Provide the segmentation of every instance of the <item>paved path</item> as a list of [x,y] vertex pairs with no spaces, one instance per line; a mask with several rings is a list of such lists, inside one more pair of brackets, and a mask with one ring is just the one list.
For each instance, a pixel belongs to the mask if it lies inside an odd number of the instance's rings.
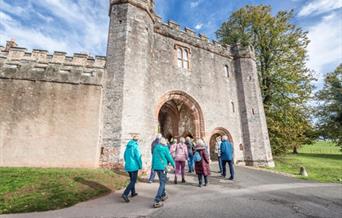
[[241,167],[237,167],[237,180],[233,182],[223,179],[215,172],[209,180],[209,187],[197,188],[197,181],[195,175],[187,175],[187,184],[167,184],[167,191],[169,195],[169,199],[163,208],[155,209],[151,207],[158,184],[138,183],[137,188],[139,196],[131,200],[131,203],[127,204],[122,202],[120,196],[121,192],[113,193],[102,198],[78,204],[70,208],[48,212],[11,215],[6,215],[0,216],[0,218],[89,218],[97,217],[99,218],[114,217],[163,217],[161,218],[174,217],[208,218],[215,217],[245,217],[262,218],[275,217],[279,218],[294,217],[342,217],[342,185],[336,184],[324,184],[300,180],[268,172]]

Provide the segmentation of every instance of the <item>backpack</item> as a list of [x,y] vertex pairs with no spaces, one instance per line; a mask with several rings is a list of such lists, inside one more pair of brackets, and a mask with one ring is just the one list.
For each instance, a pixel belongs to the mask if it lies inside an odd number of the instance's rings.
[[203,159],[202,158],[199,152],[197,150],[194,155],[194,160],[195,162],[199,162]]

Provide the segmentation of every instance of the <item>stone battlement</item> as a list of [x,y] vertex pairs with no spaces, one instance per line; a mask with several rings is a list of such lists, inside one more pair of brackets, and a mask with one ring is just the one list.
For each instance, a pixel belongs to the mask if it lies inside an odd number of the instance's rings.
[[180,25],[173,21],[169,21],[165,24],[159,16],[155,15],[156,19],[154,28],[155,32],[167,37],[169,37],[181,42],[200,48],[204,49],[219,55],[233,59],[238,57],[253,58],[255,57],[253,47],[244,47],[240,45],[223,45],[216,41],[210,41],[208,37],[201,33],[197,35],[196,32],[191,29],[186,27],[182,30],[180,27]]
[[192,45],[192,46],[204,49],[214,53],[220,55],[231,58],[233,58],[233,54],[232,51],[231,46],[222,45],[216,41],[210,41],[206,35],[202,34],[196,34],[192,29],[185,27],[184,30],[181,29],[179,24],[178,24],[173,21],[169,21],[165,24],[159,16],[155,16],[156,20],[154,29],[156,33],[169,37],[181,42]]
[[32,52],[27,52],[27,49],[19,47],[7,47],[0,46],[0,78],[11,79],[18,79],[38,81],[45,81],[65,83],[80,84],[101,85],[101,81],[105,70],[106,61],[106,57],[100,56],[91,57],[86,54],[76,53],[72,56],[67,56],[65,52],[60,52],[56,51],[51,55],[45,50],[33,49]]

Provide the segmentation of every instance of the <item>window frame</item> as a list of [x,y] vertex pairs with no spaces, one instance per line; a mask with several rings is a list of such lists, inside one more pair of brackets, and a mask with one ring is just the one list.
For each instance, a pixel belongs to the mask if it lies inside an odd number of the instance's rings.
[[191,50],[190,48],[179,44],[175,44],[175,48],[174,46],[176,53],[175,58],[177,67],[184,70],[191,71]]

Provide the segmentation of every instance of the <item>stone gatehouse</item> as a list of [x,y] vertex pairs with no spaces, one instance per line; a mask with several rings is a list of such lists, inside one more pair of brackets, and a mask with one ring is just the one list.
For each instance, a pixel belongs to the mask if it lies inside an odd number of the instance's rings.
[[150,143],[159,131],[167,138],[186,136],[204,139],[213,153],[213,142],[217,135],[227,134],[234,145],[236,164],[274,166],[272,156],[256,68],[254,53],[251,47],[231,46],[223,46],[201,34],[197,36],[191,29],[186,28],[182,30],[179,25],[171,21],[166,24],[154,13],[154,0],[111,0],[109,13],[110,19],[107,53],[106,57],[93,57],[83,54],[75,54],[71,57],[62,52],[55,52],[51,54],[43,50],[35,50],[31,52],[19,47],[13,42],[8,42],[6,46],[0,48],[0,166],[71,167],[85,167],[116,166],[121,165],[124,148],[132,133],[138,133],[142,136],[140,144],[145,166],[149,166],[150,156]]

